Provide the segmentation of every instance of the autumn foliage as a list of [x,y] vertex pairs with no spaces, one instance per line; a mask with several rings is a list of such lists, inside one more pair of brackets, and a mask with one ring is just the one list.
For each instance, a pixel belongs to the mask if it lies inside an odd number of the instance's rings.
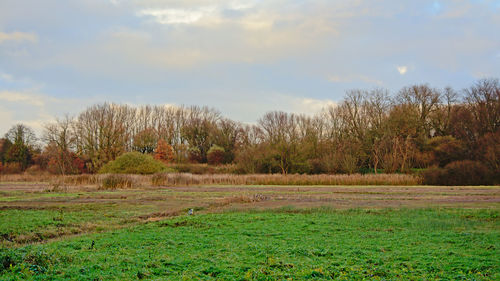
[[161,161],[165,163],[173,163],[175,159],[174,151],[172,146],[168,144],[165,140],[161,139],[160,139],[154,153],[154,158]]
[[154,158],[173,167],[205,167],[218,168],[227,163],[235,173],[247,174],[258,173],[303,174],[420,173],[426,183],[449,184],[500,183],[500,88],[499,79],[482,79],[460,92],[450,88],[438,89],[425,84],[410,85],[392,93],[384,89],[363,90],[357,89],[347,91],[344,98],[335,105],[330,105],[313,115],[298,114],[278,111],[267,112],[256,120],[255,124],[244,124],[225,118],[217,109],[197,106],[133,106],[103,103],[91,106],[73,118],[66,118],[47,125],[41,139],[36,138],[32,130],[21,124],[14,126],[0,142],[0,161],[3,165],[3,172],[25,171],[29,166],[37,165],[41,169],[61,173],[97,172],[105,165],[126,153],[134,151],[144,155],[153,154]]

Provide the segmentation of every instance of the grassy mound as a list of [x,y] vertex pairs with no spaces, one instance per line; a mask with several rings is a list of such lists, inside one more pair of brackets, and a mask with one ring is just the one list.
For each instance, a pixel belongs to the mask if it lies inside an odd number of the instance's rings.
[[143,154],[138,152],[130,152],[122,155],[117,158],[113,161],[111,161],[102,167],[99,171],[99,173],[104,174],[108,173],[121,174],[152,174],[160,172],[167,172],[167,167],[161,162],[148,155]]

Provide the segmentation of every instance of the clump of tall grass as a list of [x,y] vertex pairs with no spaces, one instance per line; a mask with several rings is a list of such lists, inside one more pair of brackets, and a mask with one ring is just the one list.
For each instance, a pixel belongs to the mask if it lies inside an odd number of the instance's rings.
[[98,175],[86,174],[82,174],[80,175],[75,175],[65,176],[64,179],[64,183],[71,185],[79,186],[84,185],[92,185],[99,184],[100,182],[100,178],[102,178]]
[[117,189],[130,188],[134,186],[135,182],[135,181],[131,176],[118,174],[109,174],[102,178],[99,189],[105,190],[112,189]]

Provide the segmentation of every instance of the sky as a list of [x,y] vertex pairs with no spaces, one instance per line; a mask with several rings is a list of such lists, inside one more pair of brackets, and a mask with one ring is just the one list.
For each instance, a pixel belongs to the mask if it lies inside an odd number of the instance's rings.
[[246,123],[256,122],[265,112],[273,110],[310,114],[314,114],[326,106],[341,101],[348,89],[386,88],[394,93],[404,86],[426,83],[439,88],[450,86],[460,90],[483,78],[500,78],[500,0],[453,0],[447,1],[403,0],[178,0],[0,0],[0,136],[14,124],[23,123],[41,133],[44,124],[67,114],[74,116],[92,104],[107,102],[135,105],[152,104],[181,105],[205,105],[217,108],[226,117]]

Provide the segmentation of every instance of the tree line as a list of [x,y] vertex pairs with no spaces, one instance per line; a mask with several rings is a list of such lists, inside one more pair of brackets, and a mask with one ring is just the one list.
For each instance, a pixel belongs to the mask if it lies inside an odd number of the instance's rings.
[[105,164],[126,152],[136,151],[148,154],[169,154],[164,160],[173,163],[192,163],[233,164],[235,173],[301,173],[314,174],[323,173],[408,172],[418,169],[445,167],[451,163],[462,161],[489,171],[492,175],[499,174],[500,160],[500,85],[498,79],[484,79],[476,82],[468,88],[458,91],[451,88],[437,89],[425,84],[407,86],[392,94],[387,89],[359,90],[347,91],[343,100],[336,105],[327,107],[313,116],[275,111],[264,114],[256,124],[245,124],[223,117],[219,111],[213,108],[196,106],[171,106],[149,105],[136,107],[111,103],[98,104],[89,107],[74,117],[67,116],[45,126],[43,134],[38,139],[29,127],[19,124],[10,129],[0,143],[0,161],[4,172],[23,171],[31,167],[61,174],[95,173]]

